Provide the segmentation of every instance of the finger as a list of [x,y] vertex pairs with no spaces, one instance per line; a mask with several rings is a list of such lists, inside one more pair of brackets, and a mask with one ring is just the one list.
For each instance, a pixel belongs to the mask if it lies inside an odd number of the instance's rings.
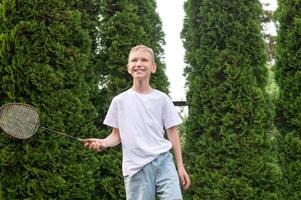
[[92,142],[85,140],[81,140],[80,143],[82,143],[84,145],[88,145]]
[[90,143],[94,141],[93,140],[89,138],[85,139],[81,139],[80,142],[85,145]]
[[90,143],[84,143],[84,147],[89,148],[90,148]]
[[185,180],[184,175],[181,174],[179,175],[180,179],[180,181],[183,188],[185,184]]
[[186,184],[183,185],[183,189],[186,190],[187,190],[189,186],[188,185],[186,181]]
[[89,142],[85,144],[86,147],[92,150],[96,148],[96,143],[94,142]]
[[97,150],[99,145],[98,144],[97,142],[92,142],[90,146],[92,148],[90,149]]
[[185,178],[185,184],[183,188],[186,190],[190,187],[191,183],[190,179],[188,175],[186,175]]
[[84,144],[85,147],[90,148],[92,147],[94,142],[92,141],[86,141]]
[[187,183],[186,179],[185,174],[181,174],[180,177],[181,183],[183,188],[185,188],[185,187]]
[[96,143],[95,141],[95,146],[94,146],[96,150],[104,150],[105,149],[102,142],[98,141]]
[[100,152],[104,150],[105,149],[100,148],[95,151]]
[[185,179],[182,175],[181,178],[181,182],[183,187],[186,183]]

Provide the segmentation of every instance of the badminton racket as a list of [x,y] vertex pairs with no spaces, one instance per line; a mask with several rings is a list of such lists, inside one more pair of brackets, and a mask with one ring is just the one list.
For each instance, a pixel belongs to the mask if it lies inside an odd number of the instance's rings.
[[0,126],[2,130],[11,136],[20,139],[25,139],[29,138],[35,134],[39,128],[45,129],[46,130],[66,137],[84,142],[85,140],[80,138],[71,136],[61,132],[54,130],[48,128],[40,125],[40,120],[39,113],[36,108],[30,105],[21,103],[10,103],[3,105],[0,109]]

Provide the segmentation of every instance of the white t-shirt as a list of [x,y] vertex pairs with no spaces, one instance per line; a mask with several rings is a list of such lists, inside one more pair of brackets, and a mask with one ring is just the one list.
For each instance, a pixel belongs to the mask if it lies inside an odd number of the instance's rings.
[[153,160],[160,154],[169,151],[172,147],[170,141],[164,138],[164,128],[167,129],[174,126],[179,125],[182,121],[170,98],[165,93],[155,90],[148,94],[140,94],[131,89],[130,89],[113,98],[105,119],[104,124],[114,128],[118,128],[120,133],[123,157],[122,166],[122,171],[124,176],[132,176],[145,166]]

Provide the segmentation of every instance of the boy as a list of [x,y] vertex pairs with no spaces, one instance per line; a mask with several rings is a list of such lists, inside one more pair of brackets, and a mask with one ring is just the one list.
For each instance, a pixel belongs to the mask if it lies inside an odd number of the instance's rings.
[[[153,50],[145,45],[139,45],[131,49],[128,61],[127,68],[133,79],[133,84],[132,88],[114,97],[112,101],[104,122],[104,124],[113,128],[111,134],[104,139],[98,139],[94,138],[86,139],[84,143],[85,147],[94,150],[103,150],[109,147],[115,146],[121,143],[123,155],[122,170],[125,182],[126,196],[128,200],[154,200],[157,195],[160,199],[175,200],[182,199],[182,196],[179,181],[179,176],[184,190],[188,189],[190,185],[190,180],[183,163],[179,136],[177,130],[176,126],[182,122],[171,100],[166,94],[154,89],[149,85],[151,74],[156,72],[156,65]],[[171,153],[168,151],[173,148],[178,174],[175,167]],[[167,132],[168,140],[164,138],[164,127]]]

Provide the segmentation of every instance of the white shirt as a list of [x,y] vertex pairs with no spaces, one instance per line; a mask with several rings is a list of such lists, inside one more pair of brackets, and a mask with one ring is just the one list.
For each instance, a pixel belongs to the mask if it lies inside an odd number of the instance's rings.
[[105,119],[103,124],[119,129],[121,141],[123,157],[122,166],[123,176],[132,176],[147,164],[156,158],[160,154],[169,151],[172,147],[170,141],[164,138],[164,128],[167,129],[174,126],[179,125],[182,121],[177,112],[170,98],[165,93],[155,90],[148,94],[140,94],[131,89],[130,89],[113,98]]

